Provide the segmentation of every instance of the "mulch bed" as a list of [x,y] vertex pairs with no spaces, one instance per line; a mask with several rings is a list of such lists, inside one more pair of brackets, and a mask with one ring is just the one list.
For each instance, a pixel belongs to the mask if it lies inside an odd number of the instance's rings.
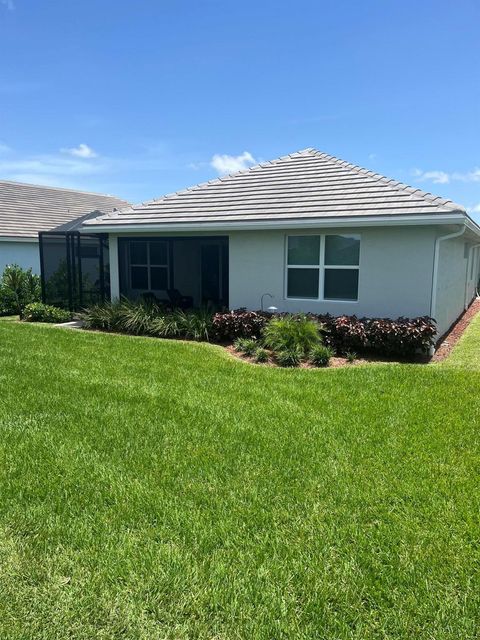
[[[419,356],[413,361],[418,364],[426,364],[430,362],[438,362],[444,360],[449,354],[472,320],[480,310],[480,298],[476,298],[470,306],[450,329],[442,338],[433,357],[423,356]],[[372,356],[361,355],[353,362],[349,362],[346,358],[335,356],[331,358],[330,363],[327,368],[334,368],[367,364],[383,364],[402,361],[394,358],[390,359]],[[252,364],[257,364],[254,358],[246,356],[237,352],[232,345],[224,345],[224,347],[230,354],[236,358]],[[275,367],[279,366],[271,359],[261,365]],[[301,363],[298,368],[319,368],[307,363]]]
[[[388,364],[403,362],[394,358],[390,359],[375,356],[373,354],[369,356],[365,355],[360,355],[351,363],[347,358],[339,356],[333,356],[330,360],[328,367],[317,367],[308,362],[302,362],[294,369],[328,369],[344,367],[350,367],[368,364]],[[226,351],[235,358],[245,362],[259,366],[263,366],[280,368],[271,357],[268,362],[262,363],[257,363],[253,357],[250,357],[236,351],[233,345],[223,345]],[[420,362],[424,362],[423,358]]]
[[450,353],[454,346],[475,316],[480,310],[480,298],[476,298],[465,312],[442,338],[433,357],[432,356],[431,361],[440,361],[446,358]]

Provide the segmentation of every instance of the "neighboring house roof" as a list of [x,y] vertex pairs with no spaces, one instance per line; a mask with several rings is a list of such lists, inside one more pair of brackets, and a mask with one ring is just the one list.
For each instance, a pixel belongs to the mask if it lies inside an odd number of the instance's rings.
[[25,238],[38,238],[38,231],[46,231],[94,211],[98,213],[105,213],[112,212],[114,208],[124,208],[130,204],[126,201],[112,196],[67,189],[20,183],[0,180],[0,237]]
[[465,214],[465,209],[453,202],[409,186],[310,148],[267,162],[259,164],[247,170],[223,177],[138,205],[86,221],[84,228],[93,226],[118,227],[125,225],[166,226],[196,225],[200,228],[207,223],[242,223],[267,221],[284,222],[302,219],[374,216],[399,216],[423,214]]

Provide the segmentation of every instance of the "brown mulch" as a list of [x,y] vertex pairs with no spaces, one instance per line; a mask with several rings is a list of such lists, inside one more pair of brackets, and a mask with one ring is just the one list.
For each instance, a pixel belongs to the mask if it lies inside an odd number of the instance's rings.
[[434,355],[431,359],[432,362],[444,360],[448,356],[455,345],[477,313],[480,311],[480,298],[476,298],[469,307],[449,330],[441,339],[436,351]]

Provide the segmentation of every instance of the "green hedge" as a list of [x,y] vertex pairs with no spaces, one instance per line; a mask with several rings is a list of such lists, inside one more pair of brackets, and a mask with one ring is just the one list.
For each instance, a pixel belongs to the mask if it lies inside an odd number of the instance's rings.
[[22,319],[27,322],[61,323],[70,321],[73,315],[68,311],[49,305],[44,304],[40,302],[36,302],[27,305],[24,309],[22,315]]
[[31,269],[24,270],[16,264],[6,266],[3,273],[0,278],[0,315],[21,315],[25,306],[33,302],[39,302],[41,299],[41,289],[39,276],[33,273]]

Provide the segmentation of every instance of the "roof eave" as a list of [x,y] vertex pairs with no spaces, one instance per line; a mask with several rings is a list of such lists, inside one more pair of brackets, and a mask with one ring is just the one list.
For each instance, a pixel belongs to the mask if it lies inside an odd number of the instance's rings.
[[476,233],[480,236],[480,227],[462,211],[453,211],[448,213],[428,215],[424,214],[413,215],[363,216],[336,216],[305,219],[273,220],[223,222],[181,223],[163,223],[151,224],[147,223],[123,224],[112,224],[111,220],[100,221],[83,225],[79,232],[88,233],[97,232],[118,234],[125,233],[155,233],[223,231],[277,230],[295,228],[300,229],[335,227],[409,226],[457,224],[462,223],[466,224]]
[[0,231],[0,242],[6,242],[4,241],[13,242],[24,242],[38,243],[38,236],[26,235],[2,235]]

